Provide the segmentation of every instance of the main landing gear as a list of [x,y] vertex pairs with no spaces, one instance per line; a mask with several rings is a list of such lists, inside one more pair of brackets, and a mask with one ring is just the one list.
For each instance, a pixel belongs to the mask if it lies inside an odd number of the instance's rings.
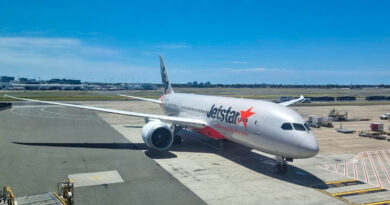
[[288,158],[284,157],[276,156],[275,161],[276,159],[276,164],[274,166],[274,172],[278,174],[283,174],[287,173],[288,169],[287,165],[287,161],[292,162],[293,160],[292,158]]
[[182,126],[176,125],[172,125],[173,135],[174,139],[173,140],[173,144],[181,144],[183,141],[182,137],[177,134],[184,128]]

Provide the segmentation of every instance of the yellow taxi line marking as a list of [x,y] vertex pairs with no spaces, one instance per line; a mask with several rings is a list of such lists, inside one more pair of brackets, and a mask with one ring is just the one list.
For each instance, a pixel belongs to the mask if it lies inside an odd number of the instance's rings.
[[390,200],[386,201],[382,201],[369,203],[363,204],[366,205],[379,205],[390,204]]
[[368,189],[358,190],[345,192],[335,193],[331,195],[337,196],[351,194],[359,193],[363,193],[373,191],[383,190],[385,189],[378,187],[380,188],[374,188]]
[[349,182],[358,181],[354,179],[349,179],[347,180],[342,180],[336,181],[326,182],[326,184],[334,184],[346,182]]
[[316,190],[327,195],[342,201],[348,204],[353,205],[358,205],[355,203],[350,201],[334,195],[326,191],[316,188],[313,188]]

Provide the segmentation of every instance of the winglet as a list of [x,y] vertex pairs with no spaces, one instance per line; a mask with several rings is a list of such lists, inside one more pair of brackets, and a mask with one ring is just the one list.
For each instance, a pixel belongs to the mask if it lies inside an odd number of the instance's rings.
[[286,106],[288,106],[295,103],[299,102],[305,99],[303,95],[302,94],[299,98],[284,102],[278,104],[288,107]]

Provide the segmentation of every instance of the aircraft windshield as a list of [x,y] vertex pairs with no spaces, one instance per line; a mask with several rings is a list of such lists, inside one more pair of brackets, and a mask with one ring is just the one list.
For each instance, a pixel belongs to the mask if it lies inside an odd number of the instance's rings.
[[306,131],[305,126],[302,124],[297,123],[293,123],[294,129],[300,131]]
[[293,130],[293,128],[291,124],[292,123],[286,123],[282,124],[281,128],[284,130]]
[[304,126],[305,126],[308,131],[312,130],[311,129],[308,123],[309,122],[305,122]]

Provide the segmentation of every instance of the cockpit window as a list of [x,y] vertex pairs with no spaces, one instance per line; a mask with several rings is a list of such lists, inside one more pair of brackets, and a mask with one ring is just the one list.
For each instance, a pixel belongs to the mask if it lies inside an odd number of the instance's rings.
[[293,128],[291,124],[292,123],[286,123],[282,124],[281,128],[284,130],[293,130]]
[[311,129],[307,121],[304,125],[309,132]]
[[306,131],[305,127],[304,126],[304,125],[296,123],[293,123],[294,129],[297,130],[302,131]]

